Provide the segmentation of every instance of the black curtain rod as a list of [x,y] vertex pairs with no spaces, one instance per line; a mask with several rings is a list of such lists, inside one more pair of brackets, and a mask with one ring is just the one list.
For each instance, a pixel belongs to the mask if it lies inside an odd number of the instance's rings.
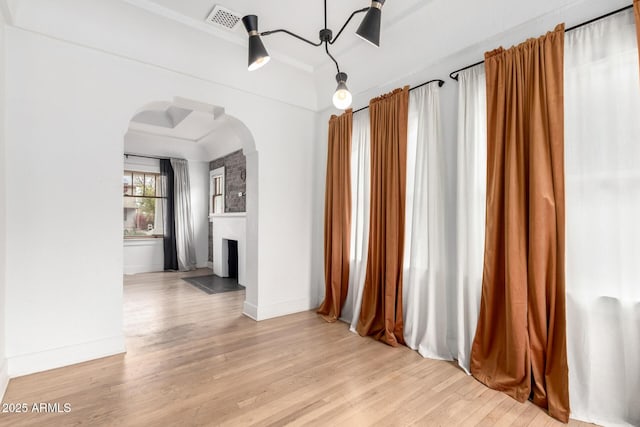
[[[442,87],[445,83],[446,82],[440,79],[435,79],[423,83],[409,89],[409,91],[412,91],[419,88],[431,83],[438,82],[438,87]],[[369,106],[366,106],[361,108],[354,111],[353,110],[353,114],[364,110],[369,108]]]
[[[622,12],[631,8],[633,8],[633,4],[628,6],[615,10],[582,23],[569,28],[564,31],[569,32],[603,19]],[[481,61],[467,66],[452,72],[448,75],[452,79],[458,81],[458,74],[463,71],[484,63],[486,61]]]
[[170,160],[169,158],[159,157],[143,155],[128,153],[124,153],[125,158],[132,157],[145,158],[149,159],[162,160]]

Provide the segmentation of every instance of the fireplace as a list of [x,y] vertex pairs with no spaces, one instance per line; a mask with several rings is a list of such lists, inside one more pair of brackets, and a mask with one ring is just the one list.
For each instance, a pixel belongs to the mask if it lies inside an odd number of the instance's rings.
[[212,265],[214,274],[223,277],[232,277],[237,278],[239,284],[244,285],[246,269],[246,229],[245,214],[236,213],[232,214],[227,213],[223,214],[212,215],[210,219],[212,223],[212,252],[213,258]]
[[228,268],[228,278],[238,278],[238,240],[233,240],[223,239],[223,246],[225,241],[227,247],[226,256],[226,262],[223,258],[223,264],[226,264]]

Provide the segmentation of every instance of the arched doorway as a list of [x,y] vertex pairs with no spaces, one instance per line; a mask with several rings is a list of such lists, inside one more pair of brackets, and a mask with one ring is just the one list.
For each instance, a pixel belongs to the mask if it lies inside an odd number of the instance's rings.
[[[229,231],[238,242],[239,266],[238,276],[240,284],[246,288],[243,313],[255,319],[253,307],[257,307],[258,289],[257,259],[258,250],[258,154],[252,134],[242,121],[225,113],[223,107],[175,96],[172,101],[155,101],[144,105],[132,116],[124,141],[124,154],[130,155],[126,164],[152,172],[157,169],[158,159],[175,158],[187,160],[192,184],[191,202],[193,215],[195,250],[198,267],[213,267],[214,273],[219,274],[221,270],[215,268],[221,254],[214,245],[218,233],[211,233],[217,225],[227,224],[216,228],[228,230],[232,225],[241,231]],[[124,242],[124,272],[130,274],[160,270],[159,263],[161,248],[158,241],[133,242],[129,239]],[[233,164],[233,176],[226,177],[227,184],[241,176],[241,188],[230,186],[227,190],[224,198],[232,208],[223,208],[221,212],[214,212],[211,190],[211,174],[214,170],[214,164],[234,153],[240,153],[241,164]]]

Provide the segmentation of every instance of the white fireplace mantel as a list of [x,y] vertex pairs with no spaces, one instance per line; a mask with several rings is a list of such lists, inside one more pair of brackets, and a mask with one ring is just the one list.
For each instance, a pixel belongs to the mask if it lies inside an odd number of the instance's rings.
[[212,240],[213,266],[213,273],[221,277],[228,277],[227,253],[226,240],[236,240],[238,243],[238,282],[243,285],[245,284],[246,262],[246,213],[225,213],[211,215],[210,218],[212,225],[213,236]]
[[214,219],[221,218],[246,218],[246,213],[244,212],[239,212],[237,213],[228,213],[210,214],[209,217],[210,222],[213,222]]

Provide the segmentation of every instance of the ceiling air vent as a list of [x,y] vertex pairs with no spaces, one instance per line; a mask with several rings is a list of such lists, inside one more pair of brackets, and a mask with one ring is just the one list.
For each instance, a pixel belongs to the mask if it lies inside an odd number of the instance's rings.
[[234,30],[241,19],[241,16],[237,13],[216,4],[212,11],[207,18],[207,22],[216,26],[224,28],[230,30]]

